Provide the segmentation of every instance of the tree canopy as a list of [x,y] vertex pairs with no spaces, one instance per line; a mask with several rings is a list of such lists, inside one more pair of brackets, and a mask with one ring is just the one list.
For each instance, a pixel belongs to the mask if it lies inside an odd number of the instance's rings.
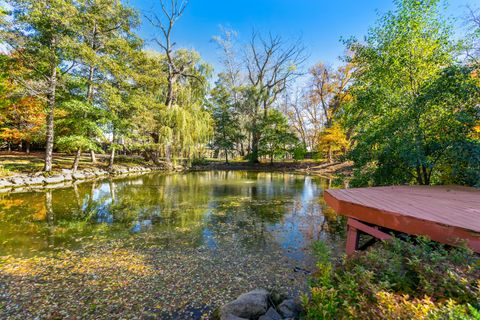
[[[94,163],[96,152],[109,153],[108,167],[113,168],[116,153],[137,154],[154,163],[170,165],[177,159],[210,157],[241,158],[254,162],[303,158],[306,154],[331,163],[352,160],[354,168],[353,185],[424,184],[453,183],[479,185],[480,174],[479,65],[480,20],[477,8],[469,8],[465,21],[469,32],[461,39],[455,39],[452,25],[444,15],[439,0],[394,0],[395,9],[381,16],[363,40],[344,39],[346,54],[337,65],[319,62],[310,67],[306,66],[308,55],[301,41],[255,30],[240,43],[237,31],[222,28],[222,35],[212,37],[219,50],[221,69],[216,73],[197,51],[177,46],[175,30],[188,8],[188,2],[159,0],[160,10],[141,14],[131,7],[117,0],[59,0],[51,1],[9,0],[0,13],[0,38],[7,51],[1,55],[0,92],[0,136],[4,148],[15,148],[45,150],[45,171],[51,171],[53,150],[76,154],[71,168],[76,170],[81,153],[88,150]],[[157,32],[155,39],[142,39],[137,33],[143,15]]]

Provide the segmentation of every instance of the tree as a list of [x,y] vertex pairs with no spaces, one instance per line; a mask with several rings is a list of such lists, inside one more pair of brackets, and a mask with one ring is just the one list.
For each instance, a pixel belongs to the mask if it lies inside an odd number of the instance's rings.
[[54,139],[54,118],[58,95],[58,88],[64,74],[69,71],[72,66],[69,62],[74,60],[76,44],[75,33],[79,25],[79,13],[72,0],[14,0],[6,2],[14,8],[10,28],[3,32],[7,43],[19,54],[23,64],[32,72],[18,79],[29,94],[45,101],[47,110],[46,123],[46,146],[44,171],[48,172],[52,170],[52,159]]
[[239,116],[234,107],[234,104],[231,100],[231,96],[224,85],[223,87],[220,79],[215,88],[211,93],[212,97],[212,105],[211,110],[214,123],[214,133],[212,145],[216,150],[223,150],[225,154],[225,161],[228,165],[228,153],[236,148],[236,144],[241,140],[242,136],[239,120]]
[[188,72],[189,68],[193,65],[193,61],[189,60],[177,59],[177,51],[174,49],[175,43],[172,39],[172,34],[175,23],[181,18],[188,4],[188,1],[181,1],[173,0],[169,3],[165,0],[160,0],[160,4],[163,16],[161,17],[155,14],[151,17],[147,17],[153,25],[161,31],[162,38],[156,38],[155,41],[160,47],[163,50],[166,57],[167,71],[167,84],[168,84],[165,96],[165,104],[167,107],[171,107],[175,101],[175,85],[180,78],[193,76]]
[[198,52],[182,49],[177,51],[178,59],[192,60],[194,64],[190,72],[196,76],[183,79],[176,88],[176,103],[170,107],[165,106],[163,93],[168,85],[166,79],[166,56],[157,52],[147,52],[143,57],[137,68],[135,80],[137,87],[134,94],[134,104],[137,106],[133,121],[137,127],[135,142],[145,157],[160,165],[160,157],[165,156],[168,166],[170,155],[190,157],[199,154],[211,138],[212,122],[210,112],[206,109],[207,79],[210,75],[210,66],[203,62]]
[[290,45],[284,42],[282,38],[278,36],[269,35],[266,39],[259,36],[253,32],[245,54],[246,58],[246,62],[248,85],[247,94],[248,98],[246,104],[250,108],[251,150],[250,159],[253,163],[258,162],[258,150],[262,132],[259,125],[263,119],[267,119],[268,111],[287,87],[288,82],[300,74],[298,70],[301,65],[305,62],[306,58],[303,46],[298,42]]
[[246,147],[249,143],[247,128],[249,121],[248,113],[243,111],[248,110],[243,103],[243,99],[242,92],[245,92],[244,88],[245,82],[245,75],[242,71],[242,65],[237,40],[238,33],[233,30],[221,27],[222,34],[218,36],[214,36],[212,40],[216,43],[221,53],[221,57],[220,61],[223,66],[223,70],[219,77],[223,79],[225,89],[228,91],[234,106],[233,107],[236,113],[242,137],[238,144],[239,154],[243,157],[246,153]]
[[[463,69],[454,66],[454,45],[451,40],[450,29],[441,17],[437,0],[422,1],[410,0],[398,0],[396,4],[396,10],[385,15],[375,27],[371,29],[365,43],[354,41],[346,42],[353,53],[352,62],[355,66],[355,82],[350,89],[355,100],[345,108],[345,120],[346,126],[355,130],[353,138],[355,144],[350,156],[354,161],[356,176],[353,184],[370,184],[379,185],[405,183],[429,184],[440,179],[441,172],[438,164],[448,158],[449,151],[459,141],[466,141],[473,130],[476,104],[475,99],[477,91],[472,74]],[[470,156],[474,155],[472,150],[463,149]]]
[[342,128],[341,116],[346,105],[352,102],[352,97],[349,91],[349,87],[353,81],[352,77],[353,65],[349,63],[342,65],[336,69],[329,67],[322,63],[318,63],[309,70],[310,78],[306,88],[301,93],[297,93],[295,101],[288,103],[287,109],[290,120],[303,140],[305,145],[309,146],[310,150],[317,151],[328,154],[329,162],[333,161],[332,154],[341,150],[344,151],[349,147],[347,141],[350,134]]
[[77,171],[82,151],[83,150],[90,150],[97,151],[100,149],[96,143],[96,142],[91,139],[92,133],[99,132],[100,130],[95,119],[100,118],[101,117],[97,115],[99,111],[90,104],[83,100],[76,100],[73,96],[72,99],[64,102],[60,106],[62,112],[57,118],[57,122],[56,129],[57,133],[56,146],[61,151],[69,153],[75,152],[75,157],[73,161],[72,168],[73,173]]
[[0,118],[1,127],[0,138],[7,142],[9,150],[12,144],[20,144],[25,143],[25,149],[28,155],[30,151],[30,144],[34,142],[41,142],[44,138],[44,125],[45,121],[44,102],[34,97],[21,95],[21,90],[15,81],[15,76],[26,71],[18,62],[15,58],[16,54],[14,52],[9,55],[0,55],[0,69],[3,71],[0,77],[1,84],[0,87]]
[[262,156],[264,155],[270,157],[270,163],[273,164],[274,158],[277,157],[283,157],[289,152],[293,151],[299,142],[297,136],[291,131],[286,117],[279,111],[275,109],[270,109],[267,115],[263,120],[261,126],[261,137],[259,141],[259,155]]
[[41,101],[32,97],[23,97],[25,98],[16,99],[4,107],[0,109],[2,126],[0,129],[0,138],[8,142],[10,147],[11,144],[20,144],[25,141],[25,149],[27,154],[30,153],[30,146],[32,142],[42,141],[45,132],[43,131],[45,120],[44,106]]
[[[205,138],[204,133],[209,130],[209,119],[206,112],[197,104],[198,98],[196,94],[203,93],[206,88],[206,79],[210,73],[210,67],[202,61],[199,55],[194,50],[175,49],[175,43],[172,37],[175,24],[180,19],[188,5],[188,1],[170,0],[172,1],[160,0],[161,16],[154,14],[146,18],[160,31],[161,36],[155,39],[156,44],[161,48],[165,56],[164,64],[166,68],[167,88],[162,93],[164,100],[166,117],[162,119],[164,127],[162,140],[166,141],[165,146],[165,154],[167,163],[171,163],[172,150],[172,146],[181,145],[180,151],[186,147],[195,147],[196,142]],[[207,130],[202,130],[200,136],[196,137],[194,132],[190,132],[184,131],[180,134],[177,129],[178,121],[188,115],[192,112],[199,112],[201,121],[196,121],[193,117],[187,126],[189,128],[197,126]],[[195,98],[194,102],[191,100],[186,102],[182,101],[185,98]],[[187,97],[181,97],[187,92]],[[182,141],[177,141],[178,137]],[[180,128],[183,130],[187,128]]]
[[[342,106],[349,101],[351,97],[347,89],[352,79],[352,65],[348,63],[334,70],[322,63],[319,63],[310,69],[311,81],[311,87],[308,94],[313,105],[318,107],[308,111],[312,123],[320,122],[324,126],[328,128],[332,127],[334,121],[340,111]],[[320,111],[316,109],[319,107]]]
[[333,162],[334,153],[340,152],[346,149],[348,145],[348,141],[344,132],[339,123],[335,123],[329,127],[325,127],[322,131],[318,133],[317,150],[327,155],[328,162],[331,163]]
[[108,72],[108,81],[103,82],[99,91],[99,96],[104,107],[104,112],[108,115],[106,119],[106,129],[111,135],[109,166],[110,171],[113,168],[116,150],[122,146],[123,141],[133,134],[137,123],[132,122],[136,113],[137,104],[133,103],[137,86],[135,80],[137,55],[140,54],[139,47],[141,43],[127,39],[123,39],[123,44],[111,57],[111,63]]
[[[81,84],[84,88],[84,98],[85,102],[100,110],[105,108],[102,104],[99,94],[95,95],[102,87],[102,82],[108,81],[109,69],[114,68],[114,55],[124,50],[125,46],[136,46],[138,49],[141,45],[140,39],[133,33],[133,29],[138,26],[139,22],[138,14],[131,8],[126,6],[115,0],[82,0],[79,5],[79,10],[81,14],[81,21],[82,27],[79,31],[79,41],[81,45],[80,54],[78,61],[79,66],[75,75],[83,80]],[[99,130],[95,130],[95,127],[91,127],[91,131],[85,133],[84,138],[88,138],[92,140],[89,144],[94,145],[94,141],[98,136]],[[86,113],[84,117],[98,115],[99,113],[89,107],[92,112]],[[96,162],[94,150],[97,148],[90,149],[92,162]],[[90,121],[98,121],[101,119],[91,118]]]
[[466,24],[468,25],[470,32],[468,33],[466,38],[467,42],[466,51],[466,55],[470,63],[476,65],[478,69],[480,65],[480,8],[476,8],[468,7],[468,13],[466,19]]

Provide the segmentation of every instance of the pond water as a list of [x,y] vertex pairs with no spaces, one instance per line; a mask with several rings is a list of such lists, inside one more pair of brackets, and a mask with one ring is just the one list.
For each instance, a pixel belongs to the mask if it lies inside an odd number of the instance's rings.
[[236,171],[214,171],[173,174],[153,174],[83,183],[67,188],[0,195],[0,316],[15,318],[36,317],[79,317],[198,318],[207,317],[215,307],[250,289],[261,286],[275,287],[293,293],[305,291],[308,275],[314,266],[310,248],[313,241],[324,240],[336,251],[342,250],[343,224],[323,203],[322,192],[328,181],[316,177],[285,173],[245,172]]

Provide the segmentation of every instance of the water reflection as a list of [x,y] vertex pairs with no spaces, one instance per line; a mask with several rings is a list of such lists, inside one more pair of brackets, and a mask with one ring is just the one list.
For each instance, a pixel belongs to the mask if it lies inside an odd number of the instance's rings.
[[36,254],[49,250],[73,249],[87,242],[100,239],[121,238],[148,241],[168,247],[174,245],[203,246],[213,251],[227,241],[232,241],[241,246],[254,250],[259,247],[280,246],[291,258],[302,259],[304,250],[313,240],[334,238],[336,217],[323,214],[321,199],[322,186],[329,182],[313,177],[283,173],[231,172],[203,172],[183,174],[151,174],[138,177],[79,184],[69,188],[41,192],[15,193],[0,196],[0,254],[27,255]]

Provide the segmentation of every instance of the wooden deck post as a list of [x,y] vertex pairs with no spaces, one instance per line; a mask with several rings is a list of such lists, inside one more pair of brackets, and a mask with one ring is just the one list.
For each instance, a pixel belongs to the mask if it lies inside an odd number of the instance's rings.
[[349,223],[351,219],[352,218],[348,218],[347,229],[347,234],[346,251],[347,255],[351,255],[352,254],[358,249],[359,235],[358,229],[353,226]]
[[370,226],[363,223],[355,219],[349,217],[347,221],[347,235],[346,252],[348,256],[352,254],[359,249],[359,241],[360,231],[380,240],[387,240],[392,238],[392,236],[386,233],[379,230],[375,227]]

